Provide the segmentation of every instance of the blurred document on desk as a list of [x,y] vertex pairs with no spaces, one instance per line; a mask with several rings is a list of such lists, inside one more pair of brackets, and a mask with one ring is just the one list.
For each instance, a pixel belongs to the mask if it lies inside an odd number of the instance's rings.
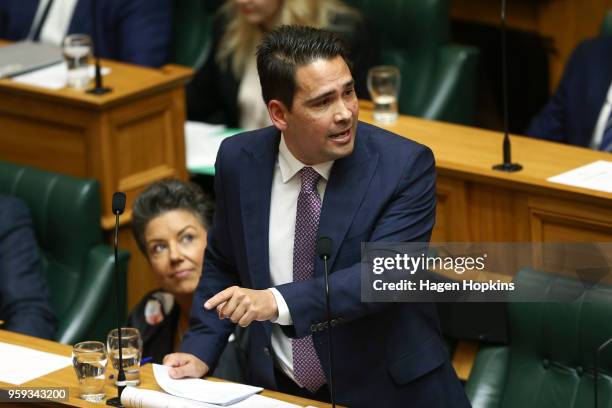
[[612,193],[612,161],[600,160],[549,178],[546,180],[553,182],[568,185],[611,193]]
[[173,379],[169,376],[168,371],[169,367],[157,364],[153,364],[153,370],[155,378],[159,386],[166,392],[172,395],[202,402],[225,406],[237,403],[263,390],[263,388],[241,384],[225,382],[211,381],[193,378]]
[[0,381],[15,385],[19,385],[70,365],[72,364],[71,358],[49,353],[11,344],[0,342],[0,356],[2,356],[2,362],[0,365]]
[[[64,61],[53,65],[20,75],[11,78],[14,82],[46,88],[56,90],[66,87],[68,74],[67,65]],[[89,67],[89,75],[92,80],[95,76],[95,66],[91,65]],[[101,71],[102,75],[107,75],[111,70],[107,67],[102,67]]]
[[[219,405],[210,404],[174,396],[162,392],[132,387],[126,387],[121,396],[121,402],[127,408],[219,408]],[[253,395],[245,400],[229,406],[231,408],[301,408],[301,406],[274,399],[259,395]]]
[[188,171],[214,175],[214,166],[219,148],[222,141],[226,138],[242,131],[241,129],[227,128],[223,125],[208,124],[203,122],[187,121],[185,124],[185,137],[186,163]]

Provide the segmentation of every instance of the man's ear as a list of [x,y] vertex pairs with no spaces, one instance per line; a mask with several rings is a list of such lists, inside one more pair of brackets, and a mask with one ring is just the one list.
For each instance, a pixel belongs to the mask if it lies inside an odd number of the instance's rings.
[[289,112],[284,103],[278,100],[273,99],[268,102],[268,111],[272,122],[275,127],[281,131],[285,131],[288,125],[288,116]]

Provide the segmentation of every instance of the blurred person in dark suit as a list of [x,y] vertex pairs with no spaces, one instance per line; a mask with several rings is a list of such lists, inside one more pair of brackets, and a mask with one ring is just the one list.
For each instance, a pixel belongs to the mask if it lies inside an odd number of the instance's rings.
[[612,37],[600,37],[580,43],[573,52],[565,68],[562,78],[556,91],[542,111],[532,121],[525,134],[533,137],[606,151],[612,151],[612,122],[611,117],[612,95]]
[[57,323],[49,304],[49,297],[46,282],[41,272],[41,260],[28,209],[23,202],[13,197],[0,195],[0,320],[4,321],[3,329],[48,339],[54,339]]
[[173,0],[99,0],[95,3],[98,22],[96,34],[93,30],[93,10],[94,0],[1,0],[0,5],[0,38],[16,41],[28,39],[59,45],[67,34],[81,33],[90,35],[93,41],[97,43],[97,52],[102,57],[147,66],[158,67],[168,62],[170,55],[172,35]]
[[365,21],[358,11],[337,0],[227,0],[219,10],[213,29],[212,46],[206,62],[186,88],[188,119],[193,120],[214,123],[251,130],[272,124],[262,99],[255,61],[255,49],[264,34],[274,28],[283,25],[297,24],[325,28],[338,34],[348,46],[353,65],[352,71],[358,85],[357,93],[360,98],[368,98],[366,80],[368,68],[378,64],[380,60],[374,36],[369,30]]

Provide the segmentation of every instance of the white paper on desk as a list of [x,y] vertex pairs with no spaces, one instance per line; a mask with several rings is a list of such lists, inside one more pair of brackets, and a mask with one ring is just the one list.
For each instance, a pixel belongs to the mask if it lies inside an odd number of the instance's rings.
[[255,394],[244,400],[230,406],[232,408],[302,408],[301,406],[289,403],[284,401],[278,400],[261,395]]
[[211,381],[193,378],[173,379],[168,375],[168,371],[169,367],[157,364],[153,364],[153,373],[158,384],[163,390],[169,394],[185,398],[208,403],[225,406],[237,403],[263,390],[263,388],[241,384]]
[[225,126],[221,125],[215,125],[199,122],[187,121],[185,124],[185,145],[186,154],[187,168],[210,167],[214,166],[217,154],[221,143],[225,137],[223,133]]
[[[63,62],[13,77],[12,80],[19,83],[57,90],[66,87],[67,81],[67,65],[64,61]],[[91,64],[89,67],[89,75],[92,80],[95,76],[95,67]],[[101,71],[102,75],[107,75],[111,70],[107,67],[102,67]]]
[[546,180],[553,182],[567,185],[612,193],[612,161],[599,160],[581,167],[569,171],[549,178]]
[[63,368],[72,364],[71,358],[11,344],[0,342],[0,354],[1,358],[0,371],[0,382],[9,383],[15,385],[19,385],[52,372]]
[[[121,396],[121,402],[127,408],[219,408],[219,405],[210,404],[183,398],[157,391],[142,389],[135,387],[126,387]],[[277,400],[256,394],[236,404],[230,405],[229,408],[301,408],[300,406],[282,401]]]
[[218,408],[218,406],[188,399],[177,397],[161,392],[152,390],[142,389],[135,387],[126,387],[121,395],[121,403],[127,408]]

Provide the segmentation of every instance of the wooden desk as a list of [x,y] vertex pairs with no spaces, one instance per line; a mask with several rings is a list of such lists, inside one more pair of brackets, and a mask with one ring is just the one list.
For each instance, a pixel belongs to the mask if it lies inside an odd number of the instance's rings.
[[[96,407],[103,407],[107,405],[87,402],[78,397],[78,382],[73,367],[70,366],[18,386],[0,382],[0,388],[5,389],[31,387],[69,387],[69,401],[58,402],[47,404],[51,406]],[[38,350],[66,356],[70,356],[72,347],[70,346],[6,331],[0,329],[0,342],[15,344]],[[263,390],[262,395],[302,406],[329,407],[329,404],[268,390]],[[161,391],[154,379],[151,363],[141,367],[141,388]],[[107,397],[115,397],[117,390],[107,378],[106,393]],[[32,407],[36,404],[27,404]]]
[[[612,160],[612,154],[512,135],[513,160],[523,165],[524,169],[516,173],[495,172],[491,167],[501,161],[502,133],[405,116],[400,116],[397,123],[384,128],[428,146],[433,150],[436,159],[437,179],[437,209],[432,241],[443,242],[532,242],[612,242],[612,194],[547,182],[547,178],[597,160]],[[460,341],[453,356],[453,365],[460,379],[465,380],[469,377],[479,343],[472,341]],[[373,123],[371,104],[361,102],[360,120]]]
[[128,277],[128,309],[137,303],[146,292],[157,285],[144,257],[140,253],[129,228],[131,217],[130,208],[135,197],[150,183],[169,177],[187,180],[184,140],[184,123],[185,119],[184,84],[192,74],[192,69],[171,64],[158,70],[113,61],[103,60],[102,65],[112,70],[104,79],[105,85],[112,87],[113,92],[100,96],[96,96],[68,88],[53,90],[16,83],[9,79],[0,79],[0,159],[33,166],[58,173],[97,179],[101,190],[102,228],[107,231],[107,241],[112,243],[111,234],[115,220],[111,210],[112,194],[116,191],[127,192],[127,210],[121,218],[120,246],[130,251],[132,255]]
[[[500,162],[502,156],[501,149],[503,136],[497,132],[404,116],[400,116],[396,124],[384,127],[394,132],[429,146],[436,156],[438,208],[433,240],[440,242],[465,242],[469,241],[486,242],[540,241],[557,242],[612,242],[612,194],[547,182],[547,178],[597,160],[612,160],[612,154],[518,136],[512,136],[513,160],[523,165],[524,169],[516,173],[505,173],[492,170],[491,166]],[[374,122],[367,103],[362,103],[360,119],[369,122]]]

